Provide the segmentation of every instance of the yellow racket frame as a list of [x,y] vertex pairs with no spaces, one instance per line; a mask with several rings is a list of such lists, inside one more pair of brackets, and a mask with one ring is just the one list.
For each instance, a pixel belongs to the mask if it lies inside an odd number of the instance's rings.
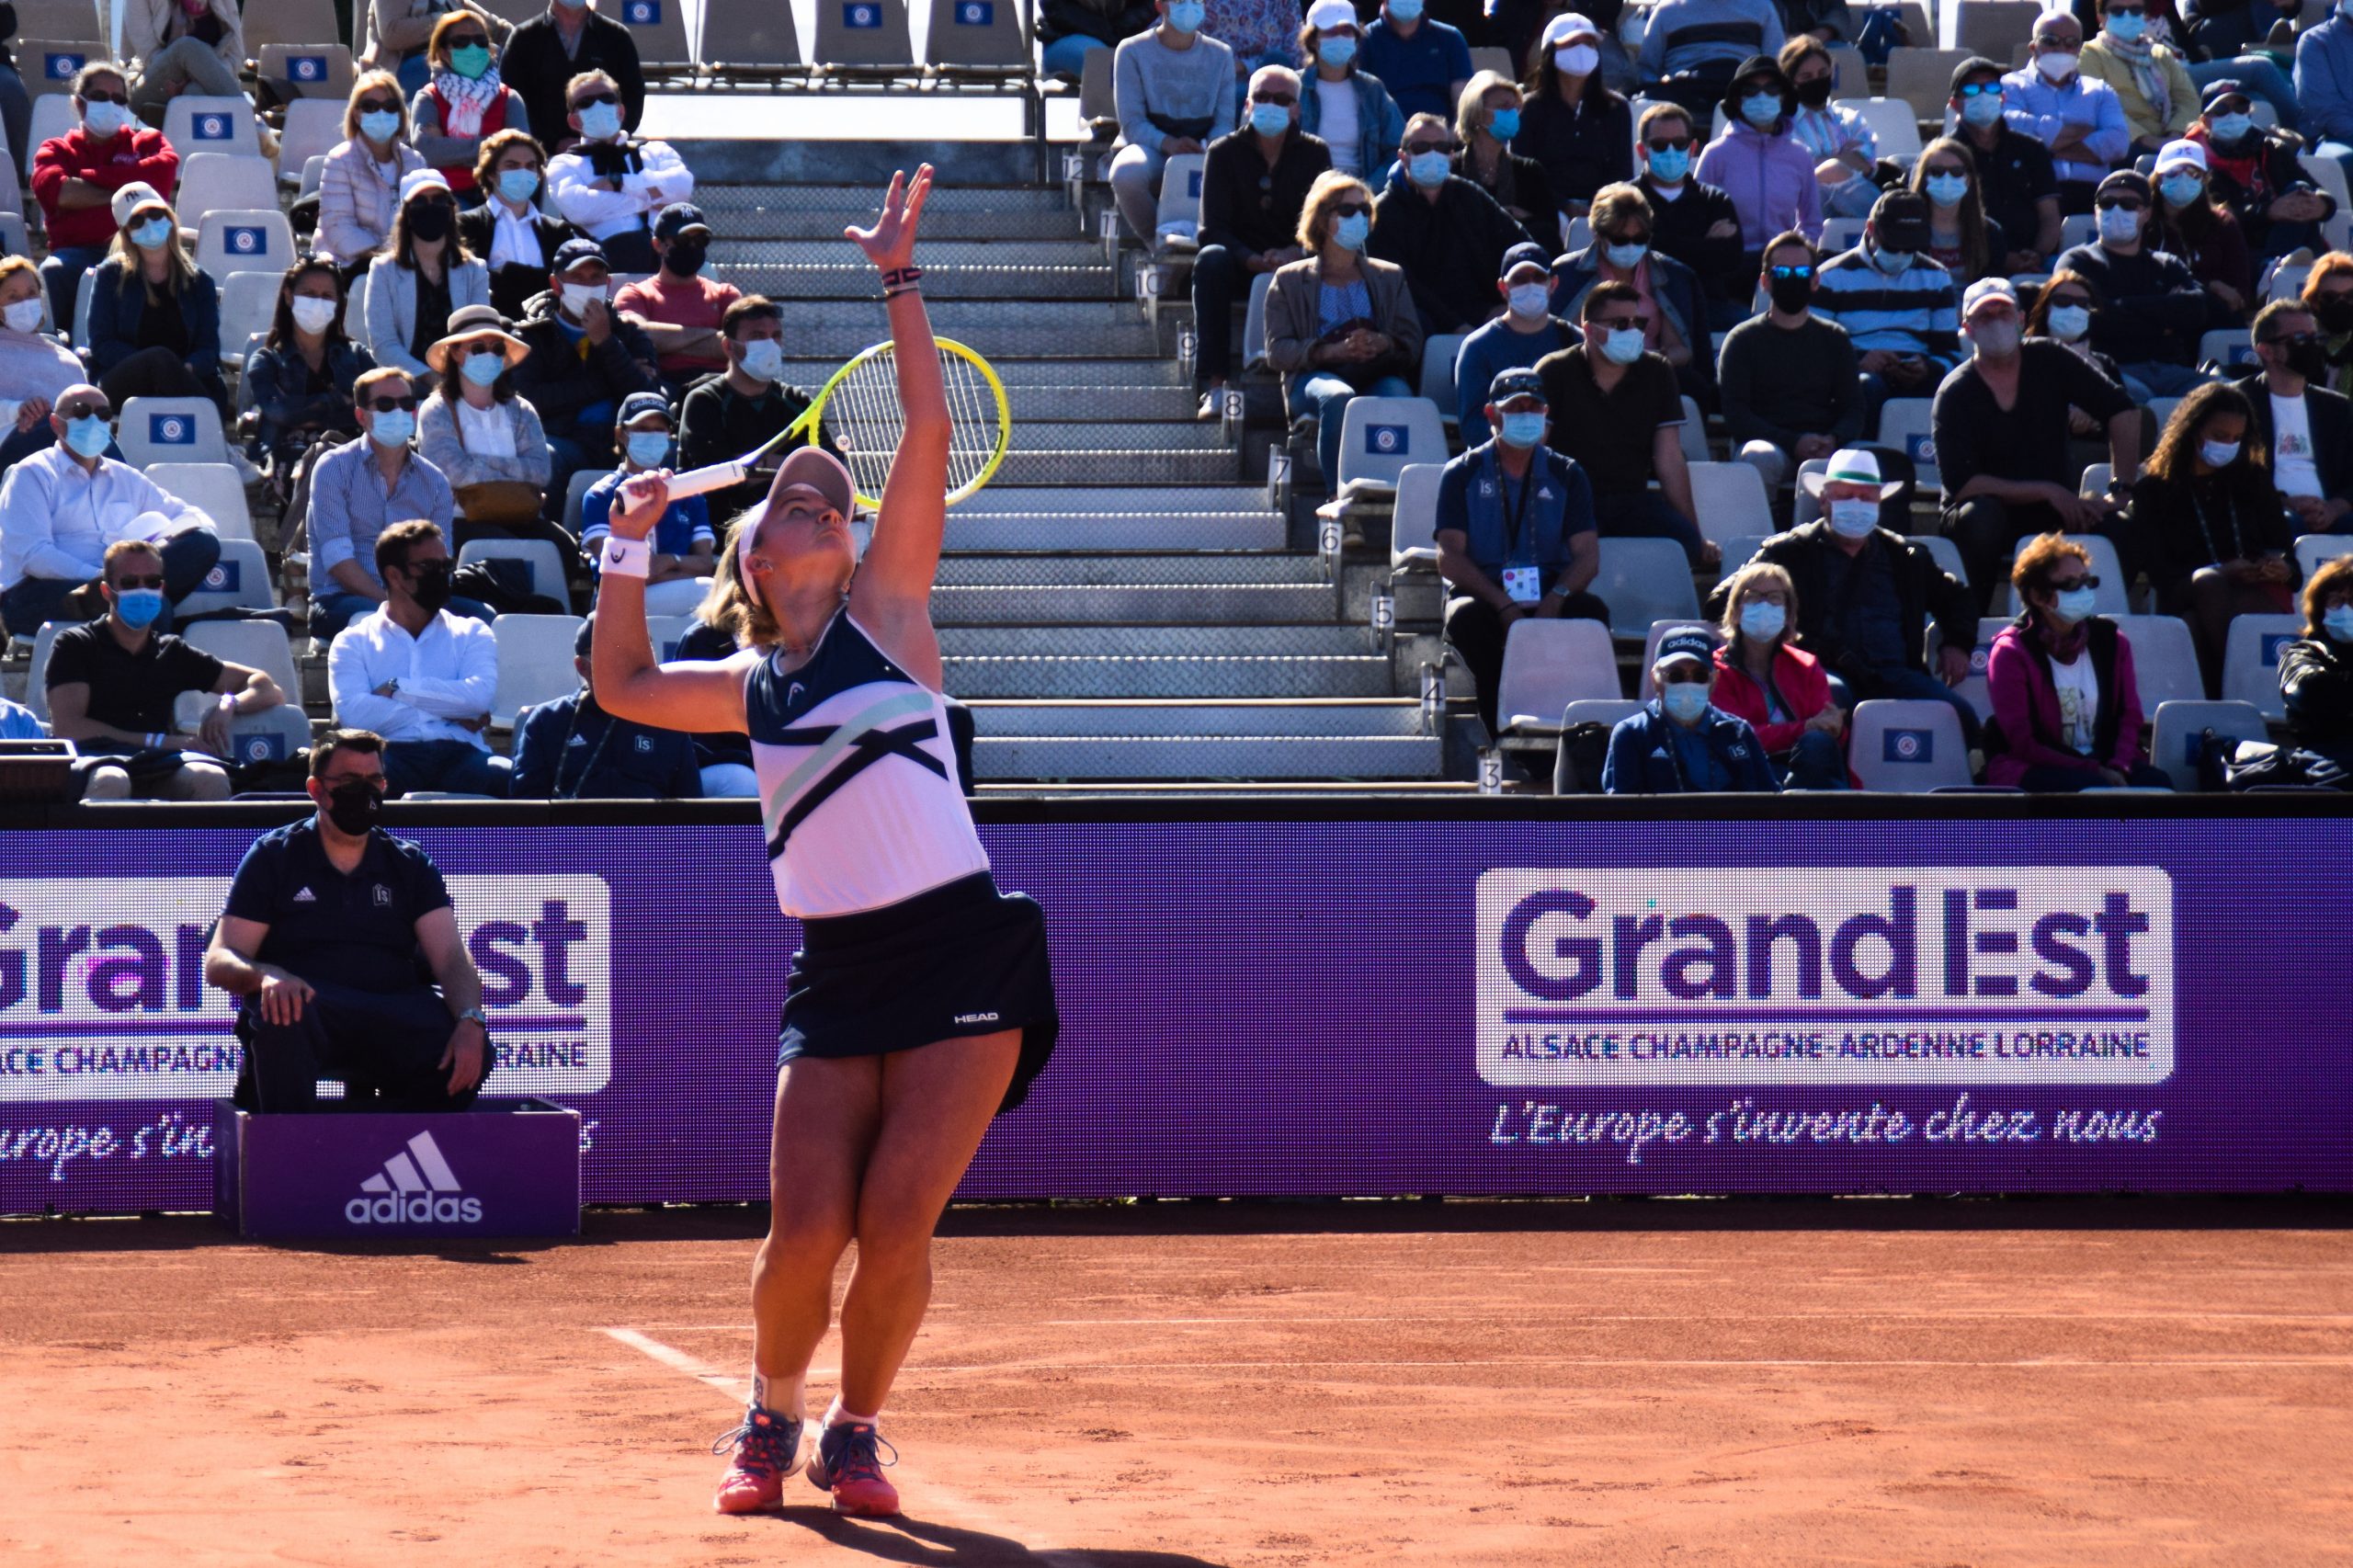
[[[836,370],[776,445],[799,433],[813,440],[830,406],[849,417],[835,419],[833,433],[848,461],[858,502],[870,510],[877,508],[904,418],[898,407],[893,345],[887,341],[868,347]],[[1001,379],[980,353],[957,341],[936,337],[953,427],[946,504],[952,506],[979,492],[1000,468],[1009,448],[1011,423],[1009,399]],[[985,437],[973,438],[983,424],[994,427]]]

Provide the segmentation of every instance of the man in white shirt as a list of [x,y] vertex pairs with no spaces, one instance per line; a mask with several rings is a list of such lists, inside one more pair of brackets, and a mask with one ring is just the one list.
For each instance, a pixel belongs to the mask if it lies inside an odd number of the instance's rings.
[[330,687],[337,726],[372,731],[386,740],[385,770],[394,794],[425,789],[505,798],[509,792],[511,761],[490,754],[485,735],[496,690],[498,660],[495,638],[487,625],[447,612],[452,563],[439,527],[413,519],[387,528],[375,543],[376,564],[388,596],[381,608],[352,622],[333,642],[329,654]]
[[2326,387],[2326,347],[2311,309],[2300,299],[2273,300],[2257,313],[2250,330],[2259,372],[2236,383],[2256,412],[2251,438],[2267,452],[2275,487],[2302,531],[2317,534],[2339,531],[2353,506],[2353,402]]
[[653,273],[660,263],[652,244],[650,216],[671,203],[687,201],[694,190],[694,178],[674,149],[663,141],[630,141],[621,134],[621,95],[613,78],[599,70],[574,76],[567,86],[568,123],[581,133],[581,141],[548,165],[548,185],[558,210],[566,220],[600,243],[613,269],[629,273]]
[[107,395],[95,386],[76,383],[57,395],[49,422],[59,442],[14,464],[0,487],[0,614],[12,633],[29,638],[46,619],[89,619],[108,608],[98,589],[106,547],[124,538],[155,540],[164,563],[165,608],[156,630],[169,631],[172,606],[198,589],[221,557],[221,542],[211,519],[201,510],[167,494],[134,468],[104,455],[112,445],[112,410]]

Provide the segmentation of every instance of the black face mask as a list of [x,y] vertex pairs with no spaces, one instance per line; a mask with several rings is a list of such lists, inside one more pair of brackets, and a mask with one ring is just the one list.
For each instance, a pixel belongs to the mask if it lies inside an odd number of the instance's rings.
[[1832,77],[1823,76],[1795,85],[1795,94],[1800,104],[1807,108],[1819,108],[1829,101],[1834,85]]
[[430,614],[438,614],[449,601],[452,592],[449,562],[443,561],[422,562],[410,569],[412,579],[411,593],[421,608]]
[[1773,307],[1786,314],[1793,314],[1806,311],[1815,291],[1813,278],[1771,278],[1768,284]]
[[2332,337],[2353,334],[2353,293],[2337,293],[2320,296],[2313,302],[2315,318],[2322,330]]
[[383,804],[383,794],[372,785],[354,782],[328,791],[327,815],[336,828],[346,834],[355,835],[365,834],[377,824]]
[[2328,366],[2325,347],[2317,342],[2302,342],[2286,346],[2283,360],[2285,367],[2309,381],[2322,381],[2325,380]]
[[688,278],[696,276],[704,267],[708,246],[702,244],[689,244],[682,241],[673,243],[664,256],[662,261],[663,268],[676,276]]
[[446,239],[451,231],[455,220],[451,207],[437,202],[418,204],[410,210],[408,216],[409,231],[414,238],[429,242]]

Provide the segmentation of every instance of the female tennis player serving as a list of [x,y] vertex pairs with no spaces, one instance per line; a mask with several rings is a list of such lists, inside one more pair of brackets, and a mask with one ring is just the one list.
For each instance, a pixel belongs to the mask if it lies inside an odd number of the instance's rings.
[[828,453],[802,447],[787,457],[765,501],[739,517],[702,616],[734,631],[741,652],[721,664],[655,665],[642,609],[651,531],[667,506],[666,472],[625,481],[612,514],[593,653],[598,703],[616,715],[685,732],[736,730],[749,734],[763,800],[767,847],[783,911],[804,923],[784,1004],[771,1156],[771,1225],[754,1268],[755,1359],[752,1402],[743,1423],[713,1447],[733,1454],[715,1497],[724,1514],[774,1506],[798,1460],[807,1366],[828,1324],[835,1265],[854,1236],[858,1257],[843,1305],[841,1391],[826,1415],[806,1472],[844,1514],[895,1514],[898,1494],[882,1473],[877,1419],[928,1304],[932,1231],[994,1115],[1018,1103],[1051,1050],[1057,1027],[1041,913],[1029,898],[998,893],[962,795],[942,696],[943,664],[927,608],[942,543],[951,416],[911,252],[933,171],[895,176],[874,228],[846,231],[881,271],[904,421],[868,552],[858,561],[848,525],[856,506],[850,473]]

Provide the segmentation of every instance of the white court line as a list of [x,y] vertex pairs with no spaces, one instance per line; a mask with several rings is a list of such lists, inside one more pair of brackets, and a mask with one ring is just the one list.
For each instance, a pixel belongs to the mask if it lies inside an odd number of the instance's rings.
[[1681,1369],[2086,1369],[2095,1370],[2353,1368],[2353,1357],[2268,1358],[2185,1358],[2115,1359],[2047,1358],[1988,1360],[1915,1358],[1887,1359],[1596,1358],[1548,1356],[1525,1358],[1425,1360],[1290,1358],[1278,1360],[1127,1361],[1019,1361],[957,1366],[923,1365],[910,1369],[913,1375],[972,1372],[1103,1371],[1125,1374],[1307,1368],[1434,1369],[1582,1367],[1596,1368],[1665,1368]]
[[[2285,1313],[2227,1312],[2086,1312],[2077,1313],[2006,1312],[1998,1309],[1896,1311],[1858,1309],[1854,1311],[1577,1314],[1580,1323],[1804,1322],[1832,1320],[1978,1321],[1995,1318],[2006,1322],[2092,1324],[2118,1322],[2218,1322],[2353,1326],[2353,1313]],[[1152,1317],[1049,1320],[1042,1326],[1218,1326],[1269,1324],[1307,1327],[1326,1324],[1417,1324],[1441,1325],[1493,1323],[1501,1313],[1452,1313],[1441,1312],[1392,1314],[1328,1314],[1303,1311],[1296,1313],[1248,1314],[1211,1317]],[[753,1325],[743,1323],[722,1324],[654,1324],[646,1327],[670,1333],[751,1333]],[[970,1327],[949,1312],[939,1321]]]
[[[919,1483],[925,1502],[941,1505],[974,1528],[998,1532],[1050,1568],[1097,1568],[1093,1559],[1079,1551],[1038,1550],[1021,1539],[1017,1529],[961,1495],[920,1476],[911,1476]],[[749,1399],[750,1379],[730,1375],[702,1360],[629,1327],[613,1326],[600,1331],[619,1343],[637,1350],[659,1363],[727,1394],[735,1403]],[[837,1377],[837,1369],[811,1368],[811,1377]]]

